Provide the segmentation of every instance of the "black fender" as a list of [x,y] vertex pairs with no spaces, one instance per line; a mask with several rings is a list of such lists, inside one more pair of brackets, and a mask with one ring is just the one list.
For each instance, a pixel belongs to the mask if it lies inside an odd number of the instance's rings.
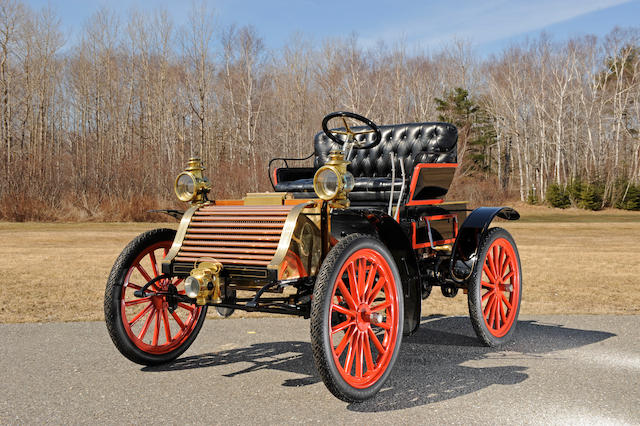
[[331,215],[331,233],[334,238],[339,239],[353,233],[361,233],[376,236],[385,244],[391,253],[401,274],[404,304],[404,335],[411,335],[417,330],[420,323],[421,311],[421,282],[417,260],[407,233],[398,222],[384,212],[375,210],[334,210]]
[[480,207],[471,212],[461,226],[452,250],[449,271],[453,280],[459,283],[466,281],[469,277],[477,259],[477,252],[481,236],[485,233],[493,220],[496,216],[508,220],[517,220],[521,217],[515,209],[508,207]]
[[177,219],[181,219],[184,214],[184,211],[172,209],[157,209],[153,210],[147,210],[147,213],[161,213],[166,214]]

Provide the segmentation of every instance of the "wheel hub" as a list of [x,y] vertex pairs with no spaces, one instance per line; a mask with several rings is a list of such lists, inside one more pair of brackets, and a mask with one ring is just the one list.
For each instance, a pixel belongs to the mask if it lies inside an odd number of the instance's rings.
[[356,319],[356,323],[358,330],[362,331],[366,331],[370,327],[371,319],[371,310],[367,304],[363,303],[358,307],[357,312]]

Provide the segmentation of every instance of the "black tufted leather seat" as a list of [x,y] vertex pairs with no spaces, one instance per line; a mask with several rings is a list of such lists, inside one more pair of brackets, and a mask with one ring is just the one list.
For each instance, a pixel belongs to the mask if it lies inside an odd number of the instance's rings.
[[[354,201],[381,201],[388,200],[390,195],[392,169],[390,153],[394,152],[395,172],[396,179],[393,192],[399,192],[402,184],[400,162],[403,162],[407,181],[405,194],[408,190],[408,185],[415,166],[421,163],[457,163],[457,128],[449,123],[409,123],[396,125],[379,126],[383,140],[375,147],[370,149],[353,150],[348,168],[355,178],[355,187],[348,197]],[[321,132],[314,137],[314,168],[288,168],[276,170],[277,183],[274,189],[279,192],[291,192],[298,197],[309,197],[313,191],[313,176],[316,170],[327,162],[330,150],[341,148]],[[360,141],[372,141],[372,133],[357,136]],[[365,128],[354,128],[358,130]]]

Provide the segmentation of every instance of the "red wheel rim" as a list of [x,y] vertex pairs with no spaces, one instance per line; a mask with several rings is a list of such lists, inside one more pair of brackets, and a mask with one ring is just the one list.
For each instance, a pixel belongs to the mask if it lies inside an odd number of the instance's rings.
[[376,382],[385,372],[392,358],[396,343],[399,317],[399,304],[395,280],[389,265],[382,255],[371,249],[360,249],[350,256],[342,267],[332,291],[329,319],[329,337],[333,358],[340,375],[350,385],[356,388],[366,388]]
[[[121,293],[120,307],[122,323],[127,334],[131,340],[137,347],[145,352],[155,354],[162,354],[167,353],[181,346],[190,335],[197,323],[202,311],[201,307],[178,302],[177,310],[170,312],[165,296],[155,296],[139,298],[134,295],[135,291],[141,289],[143,285],[159,275],[158,263],[167,253],[172,245],[172,241],[163,241],[150,246],[138,255],[127,272]],[[173,278],[160,280],[151,286],[150,290],[166,290],[170,284],[174,285],[180,295],[185,293],[181,278]]]
[[481,307],[485,324],[492,335],[496,337],[502,337],[507,334],[516,318],[518,309],[520,286],[520,273],[514,248],[509,241],[503,238],[497,238],[489,248],[483,266],[483,271],[481,279]]

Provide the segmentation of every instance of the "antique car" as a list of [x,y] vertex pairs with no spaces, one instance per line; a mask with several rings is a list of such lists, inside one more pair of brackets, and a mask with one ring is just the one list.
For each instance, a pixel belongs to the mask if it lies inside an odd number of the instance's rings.
[[268,174],[275,192],[249,193],[243,199],[215,200],[208,196],[215,184],[204,178],[201,160],[193,157],[174,182],[177,198],[191,205],[185,212],[161,211],[181,217],[178,229],[154,229],[136,237],[117,258],[107,282],[104,305],[107,328],[117,349],[130,360],[146,366],[174,361],[191,345],[203,325],[208,307],[214,307],[221,316],[230,316],[235,309],[310,317],[311,348],[317,370],[330,392],[344,401],[361,401],[376,395],[387,379],[398,355],[402,337],[415,332],[420,324],[422,302],[437,285],[444,296],[453,297],[462,289],[467,296],[471,322],[480,342],[493,347],[513,338],[522,294],[521,266],[515,242],[505,229],[489,226],[495,217],[516,221],[520,215],[510,207],[484,207],[468,210],[465,202],[444,201],[457,167],[457,128],[449,123],[415,123],[379,126],[362,116],[349,112],[333,112],[322,120],[322,131],[314,137],[313,167],[289,167],[296,159],[278,158],[271,161],[283,164]]

